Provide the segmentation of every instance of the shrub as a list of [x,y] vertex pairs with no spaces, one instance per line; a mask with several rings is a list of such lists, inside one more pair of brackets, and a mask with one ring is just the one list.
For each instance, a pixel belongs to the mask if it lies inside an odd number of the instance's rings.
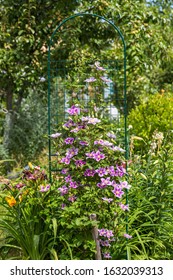
[[136,151],[139,150],[143,153],[147,152],[149,148],[150,144],[152,140],[152,136],[155,131],[162,132],[165,136],[169,131],[173,129],[173,118],[172,120],[173,112],[173,97],[170,95],[166,95],[156,94],[149,97],[138,106],[129,113],[128,120],[130,126],[132,126],[131,133],[136,136],[142,138],[141,141],[134,141],[134,147]]

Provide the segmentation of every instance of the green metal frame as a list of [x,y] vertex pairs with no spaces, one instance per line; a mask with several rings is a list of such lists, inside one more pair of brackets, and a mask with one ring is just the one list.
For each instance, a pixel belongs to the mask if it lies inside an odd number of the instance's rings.
[[[51,151],[51,141],[50,137],[51,131],[51,108],[50,104],[51,98],[51,48],[53,45],[53,40],[56,33],[57,33],[61,26],[62,26],[67,22],[77,17],[83,17],[85,16],[98,18],[104,22],[106,22],[113,27],[117,35],[118,32],[118,34],[121,39],[123,46],[123,58],[124,78],[123,90],[124,110],[124,135],[125,153],[126,163],[127,161],[129,152],[128,151],[128,143],[127,122],[127,106],[126,85],[126,46],[124,38],[121,32],[115,24],[111,21],[102,16],[96,14],[84,13],[77,13],[63,20],[57,27],[51,36],[48,48],[48,125],[49,145],[49,178],[51,183],[52,177],[52,172]],[[128,234],[128,216],[126,216],[126,231]],[[128,190],[126,193],[126,202],[128,205]],[[127,169],[127,163],[126,165],[126,171]]]

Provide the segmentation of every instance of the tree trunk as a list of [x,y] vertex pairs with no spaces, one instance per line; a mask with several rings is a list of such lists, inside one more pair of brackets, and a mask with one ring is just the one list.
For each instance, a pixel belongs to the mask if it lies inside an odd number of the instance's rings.
[[10,144],[10,132],[13,125],[13,94],[11,90],[9,90],[6,95],[6,108],[7,110],[4,123],[4,129],[3,142],[3,146],[5,150],[8,154],[9,150]]

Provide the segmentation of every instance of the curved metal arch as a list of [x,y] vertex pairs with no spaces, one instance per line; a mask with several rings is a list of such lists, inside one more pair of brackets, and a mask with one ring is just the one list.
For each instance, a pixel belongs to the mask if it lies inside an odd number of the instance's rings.
[[125,52],[126,50],[126,46],[124,38],[121,32],[117,26],[112,22],[104,17],[96,14],[86,13],[79,13],[75,14],[63,20],[57,27],[52,34],[49,44],[49,51],[52,44],[53,38],[56,33],[60,28],[63,25],[68,21],[77,17],[81,17],[86,16],[96,17],[106,22],[112,26],[113,26],[113,28],[117,31],[119,35],[122,40]]

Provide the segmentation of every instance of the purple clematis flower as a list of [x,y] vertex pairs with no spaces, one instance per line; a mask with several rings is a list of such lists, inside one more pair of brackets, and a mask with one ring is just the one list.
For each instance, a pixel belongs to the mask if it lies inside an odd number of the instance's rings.
[[87,123],[90,117],[81,117],[81,119],[84,123],[85,122],[87,121]]
[[73,122],[74,121],[70,119],[63,125],[68,128],[75,126],[77,125]]
[[111,247],[111,245],[108,240],[104,240],[100,239],[99,241],[100,241],[101,246],[110,247]]
[[112,185],[112,182],[110,181],[110,177],[106,178],[101,178],[101,182],[97,184],[98,187],[102,189],[107,187],[108,185]]
[[115,176],[117,176],[121,177],[125,175],[126,173],[126,171],[124,167],[123,166],[119,166],[117,165],[116,167]]
[[129,205],[127,205],[129,204],[125,205],[121,203],[119,203],[120,208],[124,211],[129,211]]
[[114,190],[112,191],[116,197],[121,198],[124,193],[121,188],[117,187],[114,187]]
[[105,252],[103,255],[103,257],[107,259],[111,259],[112,257],[109,252]]
[[70,158],[66,157],[62,158],[60,162],[62,163],[69,164],[70,164]]
[[97,78],[91,77],[85,80],[84,81],[89,83],[94,82],[97,80],[95,79]]
[[93,169],[86,169],[84,173],[84,176],[88,176],[89,178],[89,176],[93,177],[95,175],[96,171]]
[[60,193],[62,196],[68,193],[68,188],[64,185],[61,187],[57,189],[61,192]]
[[69,185],[70,188],[76,189],[78,186],[77,182],[73,181],[71,181]]
[[107,171],[106,168],[100,167],[100,168],[96,170],[97,174],[101,177],[104,177],[102,176],[107,175]]
[[100,62],[95,62],[94,64],[97,70],[101,71],[105,71],[106,69],[100,66]]
[[86,153],[86,155],[87,157],[85,158],[94,158],[95,152],[93,150],[92,152]]
[[20,189],[25,186],[24,184],[20,182],[21,183],[19,183],[14,186],[18,189]]
[[102,152],[101,154],[100,151],[97,151],[97,152],[93,154],[93,160],[94,158],[97,162],[105,158],[105,156]]
[[110,176],[115,176],[116,175],[115,171],[114,166],[111,166],[107,168],[107,171]]
[[56,134],[51,134],[50,137],[54,138],[58,138],[62,133],[54,133]]
[[79,167],[80,167],[86,164],[86,162],[82,160],[76,160],[75,163],[76,166]]
[[105,236],[106,232],[107,232],[107,230],[103,228],[104,229],[98,229],[99,236]]
[[116,135],[112,133],[108,132],[107,135],[109,138],[116,139]]
[[107,201],[109,203],[113,201],[113,200],[114,199],[110,198],[103,197],[102,199],[103,201]]
[[76,155],[78,154],[78,148],[74,148],[74,147],[70,149],[67,149],[66,156],[66,157],[71,158]]
[[88,124],[93,124],[94,125],[101,122],[98,118],[92,118],[90,117],[88,121]]
[[101,189],[103,189],[107,187],[108,186],[101,183],[97,183],[97,186]]
[[132,236],[126,233],[123,235],[123,236],[128,239],[131,239],[132,237]]
[[82,129],[81,127],[77,127],[69,131],[72,132],[76,133]]
[[69,169],[65,168],[61,170],[62,175],[63,174],[67,174],[68,170]]
[[43,186],[40,186],[40,192],[46,192],[50,189],[50,185],[45,186],[41,185]]
[[109,240],[111,236],[112,238],[114,235],[112,230],[104,229],[105,228],[101,229],[98,229],[99,236],[107,237]]
[[67,199],[72,202],[73,202],[78,198],[74,195],[71,196]]
[[100,145],[98,144],[103,145],[104,144],[104,140],[100,139],[95,141],[94,140],[94,145]]
[[61,206],[62,211],[66,206],[66,204],[62,203]]
[[101,181],[103,185],[112,185],[112,182],[110,181],[110,177],[106,177],[108,178],[101,178]]
[[107,78],[104,76],[100,77],[102,80],[103,81],[106,83],[111,83],[112,81],[112,80]]
[[73,106],[66,111],[71,115],[79,115],[80,113],[80,108],[74,105],[71,105]]
[[67,138],[63,141],[67,144],[73,144],[74,140],[74,138],[70,137]]
[[130,189],[131,185],[129,185],[127,181],[122,181],[124,182],[120,182],[120,186],[121,188]]
[[115,146],[111,148],[113,151],[118,151],[124,153],[125,151],[125,150],[117,146]]
[[113,145],[114,144],[106,140],[99,139],[99,140],[94,141],[94,145],[98,144],[104,146],[108,147],[112,147]]
[[66,183],[68,183],[72,181],[72,177],[69,175],[64,178]]
[[79,144],[83,146],[88,146],[89,145],[87,141],[79,141]]

